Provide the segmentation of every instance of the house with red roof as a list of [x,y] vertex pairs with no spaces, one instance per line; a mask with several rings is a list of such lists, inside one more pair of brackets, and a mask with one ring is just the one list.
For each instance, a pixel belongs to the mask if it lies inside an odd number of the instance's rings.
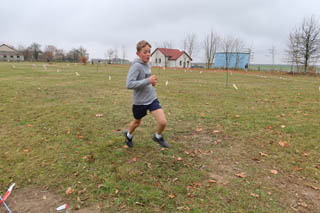
[[190,68],[192,59],[185,51],[181,51],[177,49],[161,48],[157,48],[152,52],[151,56],[151,60],[152,66],[166,67],[185,68]]

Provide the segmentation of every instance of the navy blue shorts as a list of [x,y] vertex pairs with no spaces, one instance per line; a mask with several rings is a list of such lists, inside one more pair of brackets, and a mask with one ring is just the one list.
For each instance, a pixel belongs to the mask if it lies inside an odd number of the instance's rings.
[[147,105],[133,105],[132,109],[134,118],[138,120],[142,119],[146,114],[147,116],[147,110],[149,110],[151,112],[158,109],[161,109],[160,103],[159,103],[158,99],[155,99],[151,104]]

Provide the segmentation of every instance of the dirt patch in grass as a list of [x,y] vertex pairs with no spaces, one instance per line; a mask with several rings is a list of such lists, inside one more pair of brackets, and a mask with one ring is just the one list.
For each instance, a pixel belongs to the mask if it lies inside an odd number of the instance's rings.
[[[6,203],[13,213],[31,213],[57,212],[56,208],[66,203],[68,203],[64,199],[49,191],[34,187],[29,187],[31,188],[13,189],[12,193],[8,199],[7,199]],[[63,212],[67,212],[90,213],[96,213],[101,211],[97,208],[99,207],[81,208],[74,206],[74,207],[69,205],[67,211],[61,211]],[[1,205],[0,212],[6,212],[4,207]]]

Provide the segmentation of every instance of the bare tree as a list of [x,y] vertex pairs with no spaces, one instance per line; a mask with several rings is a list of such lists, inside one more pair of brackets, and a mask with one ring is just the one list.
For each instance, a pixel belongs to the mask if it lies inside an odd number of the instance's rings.
[[320,26],[319,21],[314,18],[314,15],[309,18],[304,18],[303,22],[302,22],[301,26],[297,27],[289,34],[288,51],[287,51],[292,57],[295,61],[300,63],[303,67],[304,72],[307,72],[308,68],[312,63],[315,64],[319,60],[320,54]]
[[229,37],[224,37],[223,41],[222,42],[222,49],[225,55],[225,68],[228,70],[230,68],[230,64],[232,56],[232,54],[234,54],[236,46],[237,40],[237,39],[231,36],[227,36]]
[[194,51],[196,47],[196,34],[194,33],[190,33],[192,34],[187,34],[183,42],[183,50],[188,53],[189,56],[192,57],[194,53]]
[[37,61],[39,60],[39,57],[42,52],[40,48],[41,48],[41,45],[37,43],[34,42],[34,44],[33,42],[29,48],[32,53],[32,58]]
[[47,47],[46,45],[44,49],[43,58],[44,60],[50,62],[48,61],[52,61],[55,56],[57,49],[55,46],[51,45],[47,45]]
[[235,38],[235,45],[234,43],[235,47],[235,58],[236,56],[235,61],[236,59],[235,64],[235,68],[238,69],[240,68],[240,62],[242,59],[242,54],[240,54],[244,51],[244,47],[245,45],[243,41],[237,38],[236,40]]
[[238,39],[235,38],[231,36],[227,36],[226,38],[225,36],[222,42],[222,49],[225,55],[225,69],[227,70],[226,75],[226,87],[228,87],[228,76],[231,60],[234,53],[237,45]]
[[18,48],[17,48],[20,53],[24,56],[24,60],[27,61],[31,60],[32,58],[32,53],[30,48],[26,48],[22,45],[19,45]]
[[111,64],[112,59],[114,55],[114,49],[110,48],[109,50],[108,48],[106,55],[105,53],[105,57],[108,59],[108,63]]
[[115,48],[114,51],[114,58],[113,56],[114,61],[116,61],[117,63],[118,59],[118,48]]
[[54,55],[54,60],[59,61],[64,61],[65,59],[65,54],[63,49],[57,49]]
[[211,68],[216,54],[217,48],[219,47],[221,40],[220,36],[215,33],[212,30],[211,32],[207,34],[203,42],[203,47],[204,47],[206,63],[207,69]]
[[297,32],[290,32],[289,36],[289,40],[287,45],[286,54],[286,58],[287,62],[291,65],[291,70],[294,74],[294,67],[295,65],[296,71],[300,72],[300,66],[302,63],[299,56],[299,35]]
[[123,45],[121,47],[122,60],[121,64],[122,63],[123,65],[126,58],[126,53],[127,55],[126,51],[126,47]]

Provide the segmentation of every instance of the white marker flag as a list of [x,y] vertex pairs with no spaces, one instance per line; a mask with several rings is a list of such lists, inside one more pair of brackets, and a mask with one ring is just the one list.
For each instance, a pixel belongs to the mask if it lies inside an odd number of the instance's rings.
[[233,83],[233,87],[237,90],[238,90],[237,86],[234,84]]
[[0,199],[0,205],[8,198],[12,191],[15,185],[15,183],[13,183],[9,188],[3,197],[1,201]]
[[55,209],[58,211],[60,211],[68,208],[68,206],[69,205],[66,204],[62,205]]

